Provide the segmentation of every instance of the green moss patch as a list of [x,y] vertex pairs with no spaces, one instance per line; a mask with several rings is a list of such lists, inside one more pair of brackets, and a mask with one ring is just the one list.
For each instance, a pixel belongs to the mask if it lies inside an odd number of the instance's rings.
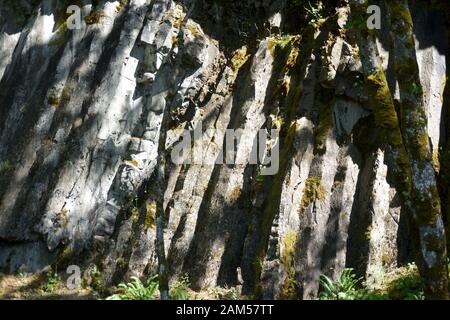
[[1,161],[0,164],[0,175],[1,175],[11,170],[13,167],[10,161],[8,160],[4,161]]
[[156,225],[156,213],[157,209],[156,202],[152,202],[146,205],[146,215],[144,224],[146,229],[154,229]]
[[250,56],[248,53],[248,49],[247,46],[243,46],[242,48],[238,49],[234,52],[232,57],[231,60],[231,67],[234,72],[236,72],[246,63]]
[[98,10],[94,11],[89,15],[84,18],[85,23],[88,25],[98,24],[102,22],[102,21],[106,16],[105,12],[102,10]]
[[47,101],[49,105],[54,106],[55,106],[55,107],[60,105],[61,101],[59,97],[52,96],[48,98],[48,101]]
[[293,230],[289,230],[281,239],[281,245],[280,260],[286,274],[280,293],[280,299],[295,299],[298,294],[298,288],[297,281],[295,275],[295,250],[297,238],[297,231]]
[[322,185],[322,178],[319,176],[311,176],[306,180],[303,195],[301,202],[300,209],[302,213],[310,204],[316,201],[322,201],[325,199],[327,192],[326,188]]

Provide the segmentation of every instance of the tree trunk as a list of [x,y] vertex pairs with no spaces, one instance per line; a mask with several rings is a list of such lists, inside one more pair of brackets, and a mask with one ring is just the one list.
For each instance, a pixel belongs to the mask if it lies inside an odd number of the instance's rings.
[[[424,280],[426,298],[448,299],[447,265],[445,233],[440,210],[440,201],[436,184],[434,169],[427,130],[427,120],[423,103],[423,99],[416,57],[411,18],[406,1],[389,3],[391,18],[396,76],[400,85],[401,106],[399,118],[397,115],[393,99],[380,63],[374,63],[379,55],[376,50],[375,39],[371,31],[360,31],[359,36],[360,51],[369,91],[372,96],[372,103],[375,115],[380,114],[378,121],[389,130],[388,141],[396,158],[394,170],[399,170],[396,176],[406,178],[399,186],[404,193],[403,202],[411,203],[413,210],[409,210],[415,223],[410,225],[411,236],[416,237],[414,229],[418,228],[419,240],[415,240],[419,267]],[[360,2],[352,7],[354,16],[365,16],[367,4]]]
[[446,241],[439,196],[436,181],[433,160],[433,151],[430,145],[427,128],[427,117],[416,54],[412,17],[406,0],[387,2],[391,22],[391,32],[393,43],[394,68],[400,89],[400,117],[403,137],[411,164],[413,201],[415,208],[415,218],[419,230],[422,259],[423,265],[419,266],[425,282],[425,296],[430,299],[448,299],[448,279]]

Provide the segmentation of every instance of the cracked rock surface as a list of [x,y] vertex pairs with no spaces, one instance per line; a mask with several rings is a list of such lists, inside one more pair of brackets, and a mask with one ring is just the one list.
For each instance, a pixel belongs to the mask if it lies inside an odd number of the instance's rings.
[[[290,9],[285,0],[215,1],[132,0],[128,1],[78,1],[84,18],[81,29],[70,31],[65,23],[68,0],[19,1],[0,3],[0,273],[36,272],[56,263],[74,262],[86,268],[97,265],[106,284],[115,284],[128,277],[157,273],[155,246],[155,198],[152,190],[163,119],[168,116],[166,148],[171,151],[187,131],[203,130],[202,151],[192,156],[211,162],[184,164],[167,163],[167,186],[164,194],[166,219],[165,244],[172,279],[188,274],[193,289],[240,285],[241,269],[244,294],[259,289],[263,298],[289,298],[290,292],[307,299],[317,296],[319,275],[337,276],[344,267],[352,267],[366,278],[412,260],[399,201],[377,139],[377,131],[362,79],[361,66],[351,34],[340,33],[338,23],[323,26],[310,45],[294,37],[284,49],[276,46],[277,34],[292,29]],[[443,85],[446,75],[446,35],[434,31],[445,23],[439,12],[428,11],[415,4],[413,8],[418,44],[416,49],[428,114],[428,134],[435,152],[446,138],[442,128]],[[224,149],[225,129],[245,129],[249,135],[235,144],[237,158],[252,150],[259,130],[281,130],[279,168],[277,175],[261,176],[260,166],[248,163],[213,165]],[[388,78],[392,73],[387,42],[379,44]]]

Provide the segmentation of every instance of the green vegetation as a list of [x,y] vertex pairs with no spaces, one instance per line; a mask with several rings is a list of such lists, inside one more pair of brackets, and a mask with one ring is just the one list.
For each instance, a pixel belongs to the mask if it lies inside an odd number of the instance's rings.
[[419,95],[419,96],[423,95],[423,89],[421,85],[422,84],[417,84],[416,82],[412,82],[411,85],[411,92],[415,95]]
[[279,37],[277,42],[277,46],[282,50],[284,50],[290,45],[292,41],[295,37],[294,35],[286,35]]
[[324,201],[327,191],[325,187],[323,186],[322,182],[321,177],[317,176],[310,176],[306,181],[303,195],[300,208],[302,213],[310,204],[317,200]]
[[392,155],[388,153],[388,155],[393,157],[391,166],[393,171],[394,180],[398,190],[402,190],[402,194],[408,194],[411,189],[411,167],[408,155],[405,148],[399,124],[399,120],[396,112],[394,102],[389,89],[384,71],[381,67],[375,72],[366,76],[366,83],[373,110],[376,124],[383,130],[383,134],[393,150]]
[[253,179],[252,184],[252,189],[255,189],[253,190],[258,191],[262,189],[264,184],[264,174],[263,176],[261,172],[262,170],[262,166],[260,165],[259,164],[256,168],[256,172]]
[[375,287],[365,288],[362,279],[356,277],[352,269],[344,269],[337,280],[333,280],[324,275],[320,276],[320,286],[319,299],[328,300],[423,300],[424,296],[423,285],[416,266],[413,263],[394,271],[384,276],[381,284]]
[[[184,276],[172,282],[171,281],[169,293],[170,299],[175,300],[223,300],[239,300],[240,298],[239,292],[234,288],[222,288],[218,287],[199,292],[197,293],[189,289],[189,281],[187,276]],[[106,300],[150,300],[159,298],[158,290],[159,286],[158,276],[157,275],[150,277],[144,284],[138,277],[131,277],[131,281],[127,283],[122,283],[118,285],[117,293],[106,298]]]
[[[300,39],[300,36],[287,34],[288,35],[277,36],[271,37],[269,40],[268,44],[268,48],[273,58],[274,56],[275,59],[277,51],[282,52],[286,50],[294,41]],[[292,53],[293,56],[289,58],[287,64],[290,64],[289,60],[293,60],[295,55],[299,56],[298,55],[298,48],[296,48],[296,52]]]
[[119,3],[117,7],[116,8],[116,12],[119,13],[124,9],[127,4],[128,4],[129,0],[119,0]]
[[383,286],[383,289],[386,293],[389,299],[396,300],[424,300],[424,295],[421,278],[420,277],[417,268],[414,264],[410,264],[402,268],[396,273],[387,278],[388,283]]
[[54,106],[58,106],[61,102],[59,98],[57,97],[52,96],[50,97],[49,97],[48,101],[49,105]]
[[90,285],[95,291],[100,292],[104,291],[105,288],[100,270],[99,269],[95,264],[91,269],[90,272],[90,276],[92,280],[91,285]]
[[146,213],[145,220],[144,224],[146,229],[154,229],[156,225],[156,202],[152,202],[146,205]]
[[89,15],[84,18],[84,22],[85,21],[87,25],[99,24],[106,16],[106,14],[101,10],[96,10],[98,11],[94,11]]
[[133,224],[134,225],[138,223],[139,219],[139,208],[137,206],[133,206],[131,209],[131,217]]
[[310,1],[308,1],[308,6],[304,7],[307,13],[307,17],[310,22],[310,26],[311,25],[317,28],[322,24],[324,20],[323,15],[323,5],[321,1],[317,1],[313,4],[312,5]]
[[195,38],[200,36],[201,35],[196,25],[195,25],[191,23],[187,23],[185,27],[186,29],[190,31],[193,37],[195,37]]
[[282,250],[280,256],[280,260],[286,273],[286,276],[281,290],[280,297],[282,299],[293,299],[297,297],[298,287],[295,275],[295,248],[297,237],[297,230],[289,230],[286,234],[281,240]]
[[295,7],[299,7],[303,8],[306,13],[306,18],[308,22],[309,20],[309,24],[315,27],[320,27],[320,26],[323,22],[325,20],[323,16],[324,14],[324,6],[321,0],[312,0],[314,1],[308,0],[310,1],[304,0],[293,0],[292,2]]
[[333,127],[333,122],[332,117],[333,109],[335,102],[334,93],[334,89],[321,88],[321,92],[319,92],[317,98],[316,96],[315,102],[319,108],[319,116],[318,123],[314,130],[314,154],[324,154],[326,151],[326,143],[330,133]]
[[154,299],[156,296],[158,288],[158,283],[157,276],[153,276],[147,280],[146,286],[143,284],[139,278],[135,277],[131,277],[131,282],[127,283],[122,283],[118,286],[122,292],[111,296],[105,299],[108,300],[147,300]]
[[365,28],[367,24],[367,20],[363,18],[365,17],[364,16],[358,15],[354,14],[356,15],[352,15],[350,19],[349,18],[345,26],[345,29],[349,30],[353,30],[357,29],[361,30]]
[[60,280],[60,279],[57,273],[52,270],[49,270],[46,275],[46,283],[44,284],[42,289],[46,292],[53,292],[56,288],[57,287]]
[[12,166],[9,160],[5,160],[7,161],[1,161],[0,164],[0,175],[7,172],[12,169]]
[[[123,283],[119,284],[119,293],[113,295],[106,298],[106,300],[146,300],[157,299],[158,295],[158,286],[159,288],[158,275],[149,278],[145,285],[138,277],[131,277],[131,281],[127,283]],[[187,277],[183,277],[171,283],[169,295],[172,300],[190,300],[189,287],[189,282]]]
[[324,275],[321,275],[319,280],[321,289],[319,296],[319,299],[326,300],[332,299],[337,300],[352,300],[356,295],[357,290],[356,289],[360,280],[353,274],[353,269],[344,269],[337,280],[335,281]]
[[[392,3],[391,23],[383,27],[383,35],[392,34],[383,47],[391,53],[389,62],[378,51],[374,32],[366,30],[366,1],[289,0],[286,10],[266,18],[267,5],[234,6],[235,1],[207,1],[200,7],[169,6],[153,18],[140,15],[139,24],[155,23],[158,40],[163,32],[181,50],[172,50],[162,43],[164,60],[154,60],[154,45],[139,48],[136,62],[138,71],[130,75],[153,72],[161,63],[165,90],[135,89],[102,99],[105,80],[111,80],[112,92],[117,81],[108,76],[108,65],[123,68],[138,36],[138,30],[121,46],[129,28],[127,24],[129,0],[117,0],[113,6],[124,15],[114,22],[100,6],[106,3],[99,1],[84,2],[94,9],[84,19],[88,25],[111,21],[114,25],[106,40],[91,32],[67,32],[66,1],[54,2],[48,7],[38,0],[13,1],[0,16],[3,21],[13,11],[27,26],[22,30],[13,19],[3,29],[18,35],[17,41],[39,62],[52,65],[46,73],[44,87],[19,81],[39,79],[32,74],[40,68],[16,68],[27,73],[17,78],[10,75],[22,59],[18,51],[6,63],[5,89],[0,96],[10,114],[4,125],[5,143],[10,141],[1,152],[10,160],[0,161],[0,181],[9,183],[15,188],[1,190],[1,209],[7,210],[1,227],[32,228],[34,219],[20,219],[22,213],[38,211],[48,203],[51,211],[42,232],[61,240],[54,252],[50,271],[42,273],[38,287],[40,291],[54,293],[62,288],[63,266],[76,257],[81,264],[104,261],[82,272],[88,286],[110,300],[142,300],[164,298],[166,290],[171,299],[182,300],[202,297],[218,299],[240,299],[240,288],[213,288],[197,293],[190,290],[188,276],[172,280],[167,291],[166,247],[170,246],[170,261],[187,260],[183,270],[190,270],[197,276],[207,272],[206,284],[228,279],[245,252],[245,286],[256,299],[267,289],[266,270],[274,233],[283,230],[278,243],[279,260],[276,289],[284,299],[297,298],[301,284],[297,280],[307,247],[317,244],[308,240],[308,228],[314,229],[314,217],[304,216],[317,205],[325,225],[325,236],[317,240],[319,247],[333,240],[336,232],[345,232],[350,219],[349,242],[343,245],[327,247],[316,255],[327,258],[340,249],[357,252],[345,263],[370,264],[371,277],[364,280],[351,269],[320,276],[319,299],[351,300],[368,299],[420,300],[446,278],[446,267],[422,273],[422,279],[413,263],[385,274],[397,261],[396,237],[389,224],[379,227],[369,213],[383,208],[366,208],[376,194],[384,192],[375,182],[380,176],[396,191],[395,200],[387,194],[381,206],[401,208],[402,221],[406,221],[412,248],[417,250],[417,261],[428,254],[445,267],[445,242],[436,235],[443,230],[440,214],[447,214],[446,229],[450,223],[449,185],[450,147],[431,144],[427,129],[427,115],[422,109],[423,95],[414,48],[414,29],[406,0]],[[251,187],[247,182],[253,167],[217,169],[169,166],[165,146],[176,142],[177,135],[167,131],[167,113],[173,116],[175,127],[191,129],[202,118],[218,128],[245,126],[279,130],[280,170],[275,176],[263,177],[260,166],[256,166]],[[155,144],[154,132],[158,134],[156,185],[153,189],[153,176],[120,177],[116,163],[134,149],[128,148],[129,140],[137,136]],[[124,131],[116,152],[110,148],[94,148],[94,142],[77,141],[80,136],[94,137],[100,117],[117,122],[112,138]],[[115,281],[132,267],[135,254],[149,259],[145,272],[159,266],[160,276],[121,280],[117,291],[106,293],[109,276]],[[87,220],[87,224],[99,222],[100,228],[69,223],[69,210],[57,206],[67,198],[70,211],[100,212],[107,203],[115,218],[103,225],[103,217]],[[335,99],[342,100],[349,109],[347,122],[359,120],[346,138],[332,131]],[[112,177],[97,187],[114,191],[113,197],[87,197],[77,181],[80,170],[86,173],[86,186],[97,185],[96,177]],[[263,79],[249,68],[252,56],[268,38],[267,46],[274,59],[263,55],[255,59],[268,75]],[[400,86],[400,98],[394,99],[383,68],[384,62],[396,68],[391,82]],[[207,48],[208,67],[201,69],[184,64]],[[105,114],[110,99],[122,103],[128,118]],[[52,111],[58,108],[51,126],[40,126],[41,105]],[[290,209],[293,200],[305,235],[298,232],[297,222],[284,217],[282,212]],[[33,151],[26,138],[36,130],[37,121],[43,147]],[[380,248],[375,269],[366,253],[369,240]],[[48,26],[41,38],[33,39],[42,17],[50,22],[53,15],[56,27]],[[50,45],[71,45],[66,52],[53,47],[47,54],[32,53],[46,43]],[[193,38],[203,35],[202,27],[208,35],[201,42],[182,48],[183,35]],[[68,83],[65,88],[45,95],[45,87],[65,78]],[[155,100],[153,111],[133,102],[136,95]],[[448,91],[445,78],[442,87],[444,127]],[[15,241],[21,230],[5,230],[5,241]],[[235,186],[225,178],[241,176],[239,170],[243,171],[243,186]],[[326,168],[327,160],[320,156],[337,158],[337,168]],[[178,194],[167,206],[166,218],[164,193]],[[303,192],[299,199],[297,178],[310,169],[302,180]],[[193,262],[212,263],[199,269],[183,256],[186,252]],[[97,59],[89,59],[89,47],[99,47]],[[156,237],[156,258],[154,250],[148,253],[148,242]],[[428,169],[431,161],[439,178],[437,184]],[[127,165],[142,169],[141,161],[126,160]],[[325,169],[335,181],[322,178],[318,169]],[[69,136],[61,134],[61,126],[75,129]],[[14,130],[7,132],[15,123],[8,118],[25,121]],[[228,259],[233,259],[233,269],[220,268]],[[339,153],[324,152],[331,141]],[[79,96],[70,108],[63,108],[72,96]],[[156,113],[162,117],[149,124],[145,120]],[[348,210],[361,207],[362,219]],[[432,69],[437,61],[418,61]],[[87,237],[85,242],[71,236],[76,232]],[[188,109],[170,110],[187,101]],[[19,252],[12,252],[4,264],[9,264]],[[242,236],[228,237],[236,229],[242,230]],[[213,190],[217,180],[228,186]],[[322,205],[335,189],[329,206]],[[65,59],[67,52],[77,55],[76,59]],[[350,10],[353,17],[342,27]],[[360,109],[371,109],[370,118],[364,113]],[[139,196],[128,202],[128,193]],[[353,196],[354,203],[347,205],[346,199]],[[151,149],[152,145],[145,144],[139,150]],[[49,153],[57,147],[62,153]],[[148,232],[148,238],[141,238],[142,232]],[[314,154],[309,153],[313,139]],[[109,255],[117,246],[117,255]]]
[[[373,106],[375,113],[375,117],[377,124],[384,128],[391,129],[398,129],[398,118],[395,110],[391,94],[384,74],[384,70],[380,68],[377,72],[372,74],[368,76],[366,82],[368,86],[369,91],[373,94],[374,98],[375,106]],[[397,139],[401,139],[401,135],[400,137]]]
[[171,299],[176,300],[188,300],[190,299],[189,290],[189,280],[187,276],[185,276],[171,283],[170,288],[169,295]]
[[233,57],[231,59],[231,67],[234,72],[237,72],[247,61],[250,56],[247,51],[249,51],[248,50],[247,46],[243,46],[242,48],[238,49],[233,53]]

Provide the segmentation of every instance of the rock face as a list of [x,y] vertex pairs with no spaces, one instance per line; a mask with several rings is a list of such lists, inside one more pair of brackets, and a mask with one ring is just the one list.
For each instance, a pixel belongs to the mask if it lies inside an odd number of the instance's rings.
[[[193,158],[212,160],[180,164],[167,161],[166,215],[165,244],[172,279],[188,274],[192,288],[241,285],[240,271],[245,295],[257,292],[262,298],[313,298],[317,293],[320,273],[335,277],[346,266],[376,282],[380,272],[411,260],[411,252],[400,213],[402,208],[391,185],[377,133],[368,100],[352,34],[339,32],[338,20],[324,23],[313,37],[277,37],[277,33],[291,33],[295,17],[290,3],[282,0],[246,1],[174,1],[170,0],[78,1],[83,19],[80,29],[68,30],[66,10],[70,1],[22,1],[0,5],[0,273],[36,272],[52,264],[77,263],[86,268],[97,264],[106,284],[116,283],[125,277],[156,273],[155,232],[155,197],[152,189],[161,129],[167,132],[166,148],[173,151],[187,129],[200,140],[203,148],[194,149]],[[442,14],[413,1],[419,65],[429,116],[429,135],[436,152],[447,137],[441,135],[443,86],[446,74],[446,39]],[[243,158],[258,142],[258,130],[280,130],[280,137],[270,135],[267,144],[279,145],[279,171],[274,175],[261,175],[261,166],[244,161],[214,166],[214,161],[223,155],[225,129],[243,129],[249,135],[235,143],[235,160]],[[388,41],[383,28],[380,33],[380,48],[385,68],[391,76]]]

